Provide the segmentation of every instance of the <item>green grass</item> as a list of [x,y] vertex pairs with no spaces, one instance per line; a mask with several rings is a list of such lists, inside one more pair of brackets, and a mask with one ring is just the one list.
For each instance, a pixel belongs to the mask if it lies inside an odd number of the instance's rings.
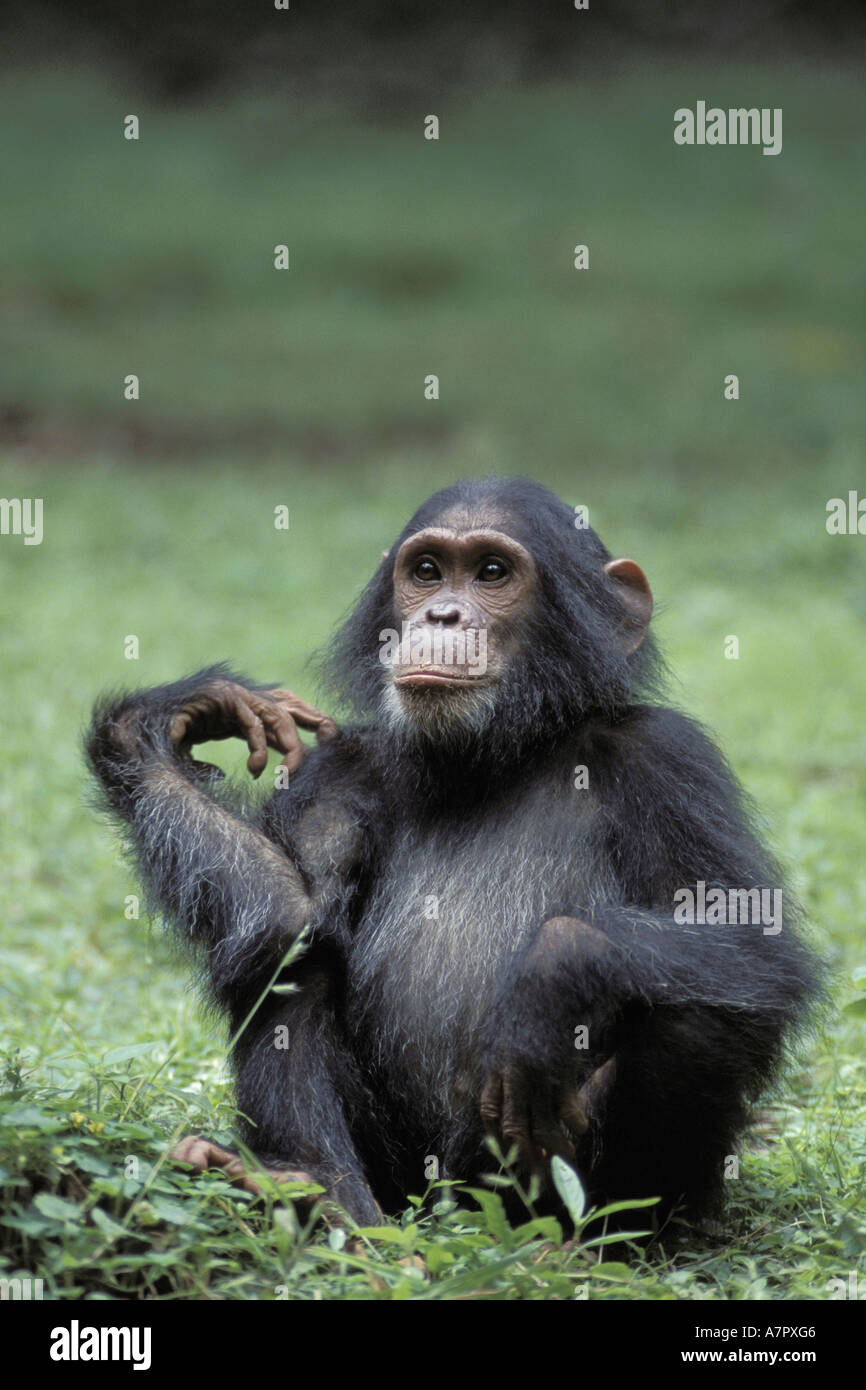
[[[240,99],[221,108],[156,111],[95,77],[19,77],[4,84],[0,113],[22,135],[6,151],[7,229],[0,252],[0,291],[14,339],[1,390],[26,422],[25,440],[0,458],[0,494],[44,498],[44,544],[0,538],[5,735],[2,762],[0,1017],[7,1089],[0,1110],[3,1270],[43,1277],[51,1296],[238,1298],[498,1298],[571,1298],[589,1282],[590,1298],[826,1298],[826,1282],[861,1267],[865,1247],[862,1025],[849,1013],[815,1040],[762,1113],[718,1233],[675,1232],[660,1251],[604,1262],[604,1249],[560,1248],[551,1227],[508,1233],[495,1206],[465,1195],[364,1239],[361,1253],[298,1223],[280,1193],[255,1202],[214,1175],[195,1181],[161,1163],[167,1136],[188,1129],[228,1134],[233,1115],[221,1027],[200,1010],[181,963],[158,930],[123,917],[137,882],[87,805],[78,736],[94,696],[106,686],[158,682],[221,657],[317,697],[304,661],[350,603],[405,517],[432,488],[461,475],[526,472],[582,504],[612,549],[641,560],[657,591],[659,632],[675,673],[673,699],[708,721],[757,800],[839,974],[842,1003],[862,992],[850,972],[864,963],[866,538],[826,535],[825,501],[866,483],[862,367],[863,94],[852,76],[779,70],[640,75],[629,81],[491,94],[444,108],[439,146],[422,142],[419,123],[375,127],[336,107],[316,113]],[[672,146],[672,110],[697,98],[785,107],[785,152],[772,161],[751,150],[691,151]],[[119,122],[129,109],[142,115],[143,140],[127,146]],[[293,248],[288,276],[269,269],[276,241]],[[574,242],[591,244],[591,272],[570,270]],[[141,374],[142,400],[122,402],[122,376]],[[741,401],[721,399],[726,372],[740,373]],[[439,373],[443,399],[423,401],[423,376]],[[288,534],[271,526],[278,502],[292,508]],[[123,659],[126,634],[140,638],[140,660]],[[723,658],[727,635],[740,637],[740,660]],[[221,748],[223,765],[240,769],[242,752]],[[397,1261],[417,1252],[427,1273]]]
[[[866,154],[858,137],[866,105],[858,75],[789,69],[634,74],[623,80],[454,98],[442,109],[440,142],[422,140],[422,114],[385,129],[346,111],[240,99],[212,108],[165,111],[86,75],[7,78],[0,103],[3,126],[22,133],[5,151],[4,185],[17,191],[6,207],[0,270],[16,351],[5,367],[5,396],[80,428],[106,418],[210,441],[247,427],[283,447],[294,438],[319,440],[344,455],[379,446],[382,436],[447,437],[498,454],[502,424],[518,455],[574,467],[599,452],[662,472],[669,457],[702,472],[718,450],[730,460],[749,436],[766,467],[859,436],[864,268],[860,250]],[[767,160],[756,148],[690,149],[673,145],[673,109],[698,96],[784,107],[783,154]],[[142,377],[142,401],[124,405],[121,380],[130,371]],[[742,398],[735,408],[722,399],[723,376],[740,373]],[[142,120],[139,142],[122,139],[122,117],[133,107]],[[424,401],[422,379],[432,371],[441,376],[441,402]],[[591,269],[573,271],[572,247],[590,244]],[[290,245],[292,270],[273,270],[276,243]]]

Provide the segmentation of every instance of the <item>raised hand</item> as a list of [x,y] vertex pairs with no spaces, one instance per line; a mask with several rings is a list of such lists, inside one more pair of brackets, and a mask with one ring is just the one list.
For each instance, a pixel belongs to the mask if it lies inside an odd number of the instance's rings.
[[262,691],[251,690],[228,679],[217,679],[206,685],[185,701],[171,721],[170,737],[177,750],[186,754],[195,744],[235,737],[245,740],[250,750],[247,766],[254,778],[260,776],[266,765],[269,747],[283,753],[283,765],[291,772],[297,771],[308,752],[300,738],[299,728],[314,731],[320,743],[338,736],[337,726],[331,718],[290,691],[281,689]]

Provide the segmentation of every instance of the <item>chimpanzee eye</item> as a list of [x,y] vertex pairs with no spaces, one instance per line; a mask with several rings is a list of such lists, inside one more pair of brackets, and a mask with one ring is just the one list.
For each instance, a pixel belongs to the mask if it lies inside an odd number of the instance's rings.
[[436,564],[430,558],[422,558],[417,563],[413,572],[415,578],[424,582],[429,582],[441,579],[440,572]]
[[479,572],[478,577],[479,580],[486,583],[495,582],[505,577],[508,572],[506,567],[501,561],[492,559],[484,562]]

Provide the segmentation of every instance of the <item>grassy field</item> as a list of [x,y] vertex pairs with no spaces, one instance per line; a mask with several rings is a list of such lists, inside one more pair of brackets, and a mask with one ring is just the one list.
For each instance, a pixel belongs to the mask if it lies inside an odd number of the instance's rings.
[[[305,660],[345,611],[408,513],[435,487],[462,475],[526,472],[581,504],[614,552],[635,556],[649,572],[659,604],[657,627],[675,673],[671,698],[710,723],[761,808],[836,969],[841,1004],[862,995],[866,789],[866,538],[826,534],[826,499],[866,487],[863,374],[864,96],[854,74],[786,71],[691,72],[451,99],[438,146],[420,139],[420,118],[375,126],[336,106],[315,112],[241,98],[212,109],[154,110],[97,75],[20,75],[4,82],[0,114],[21,136],[3,154],[7,228],[0,251],[0,298],[11,333],[0,392],[8,441],[0,459],[0,494],[44,499],[44,543],[0,537],[4,703],[0,937],[2,1274],[31,1273],[56,1297],[420,1299],[465,1298],[825,1299],[828,1280],[865,1268],[863,1026],[854,1012],[832,1018],[760,1113],[721,1230],[673,1233],[660,1249],[606,1262],[603,1248],[559,1247],[551,1226],[508,1232],[491,1199],[416,1211],[347,1251],[341,1235],[303,1228],[279,1193],[254,1203],[215,1175],[195,1181],[160,1163],[169,1135],[190,1129],[228,1134],[233,1114],[220,1025],[203,1013],[160,929],[123,917],[137,883],[88,805],[78,738],[94,696],[106,686],[152,684],[219,658],[317,697]],[[671,112],[696,98],[785,107],[785,152],[674,148]],[[125,403],[121,382],[130,371],[141,376],[141,400]],[[590,243],[591,271],[570,268],[574,243]],[[120,138],[126,112],[142,116],[141,141]],[[292,270],[272,270],[275,243],[290,244]],[[741,400],[722,399],[725,373],[740,374]],[[273,506],[290,505],[291,530],[273,530]],[[440,375],[441,400],[423,399],[427,373]],[[239,770],[243,753],[222,747],[215,760]],[[124,659],[127,635],[139,637],[139,660]],[[724,659],[727,635],[739,637],[739,660]]]

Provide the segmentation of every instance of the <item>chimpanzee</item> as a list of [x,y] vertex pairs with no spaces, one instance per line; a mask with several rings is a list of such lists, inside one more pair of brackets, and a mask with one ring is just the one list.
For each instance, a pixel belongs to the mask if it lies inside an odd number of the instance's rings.
[[[105,699],[96,708],[86,747],[110,810],[124,822],[152,897],[205,961],[213,998],[230,1020],[243,1140],[274,1175],[308,1174],[357,1221],[375,1221],[426,1185],[425,1172],[469,1180],[491,1168],[485,1131],[543,1177],[555,1153],[573,1162],[591,1199],[654,1196],[695,1216],[714,1208],[752,1100],[776,1074],[785,1046],[810,1017],[821,994],[821,964],[803,939],[793,902],[779,915],[780,869],[758,840],[743,794],[714,744],[694,721],[659,702],[661,663],[648,627],[653,602],[645,574],[631,559],[613,559],[593,530],[576,523],[575,512],[533,480],[496,478],[455,484],[435,494],[411,517],[320,663],[327,685],[353,716],[343,728],[287,690],[268,689],[217,665],[167,686]],[[191,752],[194,745],[231,736],[248,741],[250,773],[261,774],[271,747],[286,755],[282,785],[254,809]],[[189,1138],[176,1153],[200,1168],[216,1163],[243,1175],[238,1156],[205,1139]],[[286,951],[307,926],[307,950],[280,974]],[[317,745],[306,753],[297,728],[316,731]],[[295,992],[267,988],[272,980],[295,982]]]

